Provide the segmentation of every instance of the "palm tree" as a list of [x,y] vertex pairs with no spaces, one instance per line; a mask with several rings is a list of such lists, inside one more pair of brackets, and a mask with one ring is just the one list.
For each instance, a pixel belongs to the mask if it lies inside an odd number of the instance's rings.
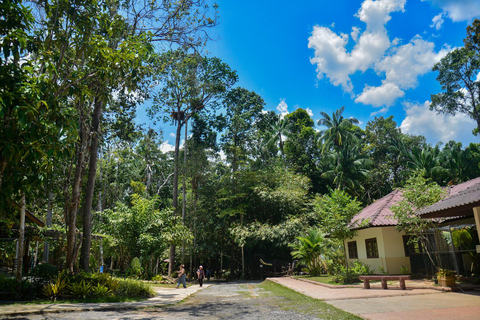
[[415,171],[419,171],[423,170],[425,173],[425,177],[429,178],[433,178],[434,174],[441,173],[443,169],[440,164],[440,150],[438,144],[433,148],[427,145],[421,150],[414,148],[411,153],[408,154],[409,157],[407,162],[407,166],[411,169]]
[[319,113],[324,117],[317,121],[318,125],[327,127],[327,129],[321,131],[320,134],[324,143],[322,153],[326,147],[331,146],[337,151],[346,143],[357,140],[355,136],[351,130],[353,124],[358,124],[359,120],[353,117],[348,119],[344,118],[342,114],[345,108],[344,106],[334,112],[331,117],[323,111]]
[[370,159],[361,154],[360,148],[359,144],[342,149],[337,153],[330,153],[327,157],[329,158],[332,165],[330,170],[325,171],[321,176],[328,178],[332,178],[333,182],[337,189],[346,189],[351,195],[359,196],[362,190],[364,189],[361,182],[366,180],[369,173],[369,169],[373,163]]
[[288,137],[289,133],[290,133],[293,126],[291,122],[286,119],[279,119],[279,120],[271,125],[270,129],[273,134],[271,138],[267,141],[267,146],[271,146],[278,143],[278,147],[281,153],[282,158],[285,164],[284,145],[284,138]]
[[326,254],[330,246],[330,241],[326,239],[324,234],[320,231],[316,229],[310,229],[305,237],[297,237],[299,242],[290,246],[294,249],[291,254],[294,259],[299,259],[299,262],[304,264],[308,267],[310,274],[315,276],[320,274],[325,268]]

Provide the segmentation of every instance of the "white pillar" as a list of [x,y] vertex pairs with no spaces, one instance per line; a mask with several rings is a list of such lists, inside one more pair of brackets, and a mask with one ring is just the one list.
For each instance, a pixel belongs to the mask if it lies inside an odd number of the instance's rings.
[[480,207],[477,207],[473,208],[473,210],[475,219],[477,232],[479,238],[480,240]]

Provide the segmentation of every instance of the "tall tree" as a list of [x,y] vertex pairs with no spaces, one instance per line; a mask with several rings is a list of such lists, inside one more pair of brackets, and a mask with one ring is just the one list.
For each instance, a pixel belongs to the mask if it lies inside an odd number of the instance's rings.
[[323,148],[333,146],[334,150],[338,152],[341,147],[356,139],[355,135],[352,131],[352,125],[359,123],[358,119],[352,117],[347,119],[343,117],[343,113],[345,108],[343,105],[342,107],[334,112],[331,117],[325,112],[320,112],[323,118],[317,121],[319,126],[324,126],[327,128],[320,132],[322,138],[324,142]]
[[[160,62],[164,68],[160,73],[158,81],[163,85],[155,98],[155,102],[149,110],[149,115],[157,119],[161,118],[165,121],[173,120],[176,125],[173,185],[172,199],[175,212],[178,208],[178,193],[179,159],[181,132],[183,127],[193,115],[206,108],[214,108],[227,91],[237,80],[237,74],[218,58],[205,58],[197,54],[190,54],[181,49],[175,51],[170,51],[164,54]],[[175,247],[173,244],[170,250],[169,275],[174,271]]]
[[478,134],[480,129],[480,87],[478,84],[478,74],[480,71],[480,20],[475,19],[471,26],[467,26],[467,38],[464,40],[465,46],[454,50],[449,53],[443,58],[433,67],[433,71],[438,71],[437,81],[441,84],[442,92],[431,96],[431,102],[430,109],[442,113],[454,115],[458,112],[466,114],[477,123],[477,127],[474,131],[474,134]]

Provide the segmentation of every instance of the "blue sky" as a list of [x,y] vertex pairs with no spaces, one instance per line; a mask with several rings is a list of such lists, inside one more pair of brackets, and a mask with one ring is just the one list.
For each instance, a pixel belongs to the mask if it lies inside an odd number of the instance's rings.
[[[480,140],[471,133],[476,124],[465,115],[445,116],[429,111],[430,95],[440,92],[435,73],[431,71],[432,66],[452,49],[463,45],[467,25],[480,16],[480,0],[351,0],[319,1],[307,0],[289,1],[219,0],[219,26],[209,31],[214,40],[209,42],[206,48],[208,55],[219,57],[238,73],[239,81],[237,85],[258,93],[266,102],[265,109],[283,113],[292,112],[300,107],[310,112],[315,121],[320,118],[320,110],[330,114],[340,107],[345,106],[344,116],[359,118],[362,127],[376,116],[392,116],[404,133],[425,135],[430,144],[452,140],[461,141],[463,145]],[[173,129],[163,123],[164,139],[173,144]]]

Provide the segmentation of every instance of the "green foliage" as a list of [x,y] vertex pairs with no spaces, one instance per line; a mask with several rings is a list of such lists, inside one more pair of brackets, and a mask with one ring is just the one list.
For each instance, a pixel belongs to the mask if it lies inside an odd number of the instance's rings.
[[65,279],[57,278],[55,282],[51,282],[45,285],[42,289],[42,291],[43,295],[52,300],[55,301],[60,297],[66,294],[67,290],[67,283]]
[[310,229],[305,237],[297,237],[299,242],[290,246],[294,249],[291,253],[294,259],[298,259],[300,263],[307,265],[310,275],[317,276],[326,271],[326,257],[331,249],[330,241],[326,239],[324,234],[320,231],[316,229]]
[[91,289],[91,294],[95,297],[105,297],[110,295],[112,291],[106,286],[99,283],[98,282],[97,286],[92,286]]
[[161,275],[157,275],[151,278],[151,280],[155,282],[161,282],[163,280],[163,276]]
[[48,281],[52,280],[58,276],[58,268],[54,266],[47,263],[42,263],[44,264],[40,264],[33,268],[30,274],[32,276],[39,279],[41,281],[47,280]]
[[137,257],[134,257],[131,262],[130,264],[130,268],[128,271],[129,274],[137,277],[141,275],[142,273],[142,267],[140,261],[141,260]]
[[82,299],[86,299],[86,298],[90,293],[92,290],[92,285],[84,280],[82,280],[78,283],[71,283],[67,286],[71,294],[74,298]]
[[455,271],[448,269],[443,268],[439,268],[436,274],[438,276],[442,277],[453,276],[455,275]]
[[351,228],[350,224],[353,217],[361,210],[361,206],[360,202],[353,198],[344,191],[336,189],[332,191],[329,195],[319,196],[316,197],[314,203],[314,208],[316,216],[319,222],[319,225],[325,233],[330,234],[331,237],[341,240],[354,237],[355,232]]
[[0,275],[0,288],[3,288],[0,291],[0,300],[10,301],[14,300],[15,301],[20,300],[31,299],[34,294],[36,293],[33,288],[31,283],[27,280],[22,280],[21,282],[17,282],[15,278],[12,278],[5,275]]
[[430,182],[423,177],[422,173],[418,173],[408,180],[404,188],[402,188],[402,195],[403,199],[391,207],[393,213],[395,218],[398,222],[396,228],[401,231],[402,230],[410,234],[420,236],[420,233],[432,228],[435,224],[433,220],[429,219],[421,219],[415,212],[441,200],[445,195],[445,190],[433,182]]
[[397,230],[406,232],[407,234],[412,235],[409,241],[421,243],[433,265],[436,266],[437,262],[441,261],[438,256],[435,260],[431,254],[437,254],[437,250],[435,250],[430,238],[427,233],[428,230],[438,230],[438,222],[432,219],[423,219],[418,215],[415,214],[417,211],[441,200],[446,195],[446,191],[435,183],[427,181],[423,176],[421,171],[407,180],[406,186],[402,189],[402,195],[403,199],[391,207],[391,211],[394,213],[394,217],[397,221]]
[[355,259],[351,264],[350,268],[340,265],[336,271],[333,280],[338,283],[342,283],[346,284],[358,281],[358,277],[362,275],[370,275],[374,273],[370,268],[370,266]]
[[141,281],[130,279],[123,279],[119,280],[119,284],[118,288],[114,292],[120,296],[137,297],[141,297],[146,298],[155,296],[155,292],[152,287],[148,284]]

